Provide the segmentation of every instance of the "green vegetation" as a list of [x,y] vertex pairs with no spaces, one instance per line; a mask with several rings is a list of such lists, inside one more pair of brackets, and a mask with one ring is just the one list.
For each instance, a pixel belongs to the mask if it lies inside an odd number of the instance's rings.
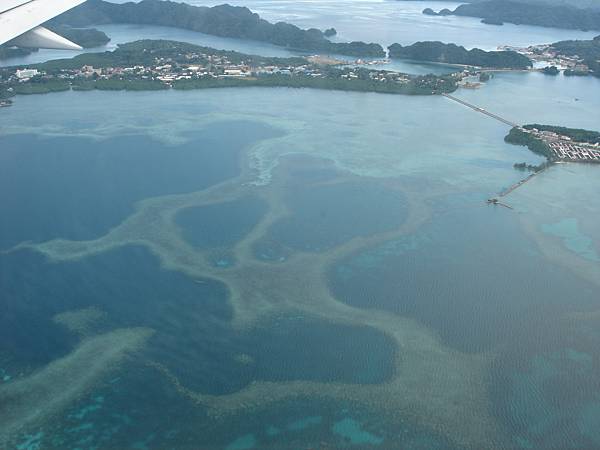
[[513,127],[510,131],[508,135],[504,137],[505,142],[512,144],[525,146],[535,153],[543,156],[550,160],[553,156],[551,150],[542,140],[537,138],[531,134],[523,131],[517,127]]
[[505,23],[522,24],[569,29],[592,30],[600,30],[600,9],[596,8],[581,9],[561,4],[533,4],[529,2],[520,2],[508,0],[491,0],[489,1],[460,5],[451,13],[455,15],[483,18],[488,23]]
[[486,82],[490,80],[491,76],[490,74],[486,72],[482,72],[479,77],[479,81],[482,82]]
[[[84,48],[90,48],[102,46],[109,42],[110,38],[103,32],[93,28],[88,28],[84,29],[80,28],[74,28],[64,25],[55,26],[49,27],[53,31],[68,39]],[[26,56],[39,50],[34,48],[21,48],[7,47],[5,44],[0,47],[0,60]]]
[[457,88],[454,80],[450,78],[441,78],[431,75],[417,77],[404,84],[394,83],[383,83],[378,81],[367,79],[350,80],[330,77],[322,78],[315,78],[308,76],[290,76],[275,74],[273,75],[263,75],[251,78],[206,78],[191,80],[181,80],[173,83],[173,88],[181,90],[210,88],[243,87],[255,86],[260,87],[277,87],[308,88],[330,90],[352,91],[410,95],[432,95],[452,92]]
[[16,95],[14,92],[14,90],[9,90],[3,86],[0,86],[0,100],[5,100],[10,98]]
[[94,28],[74,28],[64,25],[50,27],[55,32],[77,44],[84,48],[92,48],[102,46],[109,42],[110,38],[103,32]]
[[491,68],[502,68],[525,69],[532,67],[532,62],[526,57],[518,53],[511,51],[492,51],[488,52],[478,49],[466,50],[464,47],[453,44],[447,44],[437,41],[426,41],[424,42],[418,42],[409,46],[403,46],[399,44],[392,44],[388,49],[391,58],[401,58],[422,61],[428,61],[452,64],[470,65]]
[[363,42],[335,43],[330,42],[322,31],[313,28],[305,30],[284,22],[270,23],[244,7],[237,7],[225,4],[213,7],[201,7],[167,1],[151,0],[143,0],[138,3],[115,4],[101,0],[88,0],[88,1],[52,20],[53,25],[69,25],[75,27],[82,27],[97,24],[126,23],[167,26],[191,30],[217,36],[257,40],[297,50],[313,52],[324,52],[367,57],[385,57],[384,49],[378,44],[368,44]]
[[481,20],[481,24],[482,23],[490,25],[495,25],[500,26],[504,25],[504,22],[498,19],[490,18],[485,18]]
[[[584,63],[588,66],[594,76],[600,77],[600,35],[591,40],[572,40],[556,42],[551,45],[551,49],[561,55],[574,57],[575,55],[582,59]],[[565,73],[565,75],[580,75],[575,71],[570,71],[573,73]]]
[[27,56],[38,49],[33,49],[13,48],[5,46],[0,46],[0,60],[6,59]]
[[168,85],[156,80],[132,79],[99,79],[95,80],[74,80],[72,86],[73,90],[81,91],[98,90],[103,90],[116,91],[121,90],[136,91],[159,90],[164,90],[168,89]]
[[585,70],[565,69],[563,73],[566,76],[582,76],[584,77],[590,75],[590,73],[586,70]]
[[542,163],[538,165],[533,165],[525,163],[527,162],[519,163],[515,163],[513,166],[516,170],[523,171],[535,172],[536,173],[547,168],[548,167],[550,163],[548,161]]
[[542,71],[543,73],[549,75],[555,76],[559,74],[559,71],[557,67],[555,66],[547,66],[542,69]]
[[148,66],[153,64],[157,58],[168,58],[177,63],[190,63],[183,55],[187,53],[201,53],[225,57],[233,64],[244,62],[251,65],[279,65],[296,66],[306,64],[306,59],[299,57],[284,58],[276,57],[265,57],[254,55],[249,55],[232,51],[219,50],[187,43],[162,40],[141,40],[129,43],[121,44],[113,52],[93,53],[84,53],[69,59],[62,59],[54,60],[32,66],[30,66],[51,73],[64,69],[75,69],[88,65],[98,68],[113,67],[126,67],[136,65]]
[[[43,73],[26,82],[18,82],[12,78],[15,68],[0,68],[0,80],[6,80],[0,87],[5,90],[12,88],[15,93],[32,94],[71,89],[82,91],[89,90],[155,90],[172,88],[181,90],[209,88],[257,86],[307,88],[414,95],[432,95],[452,92],[457,88],[456,79],[451,75],[411,76],[399,73],[359,68],[311,65],[305,58],[296,57],[292,58],[264,57],[214,49],[181,42],[144,40],[121,45],[112,52],[80,54],[70,59],[54,60],[32,66]],[[240,65],[254,69],[239,77],[223,76],[227,67]],[[178,79],[177,76],[192,64],[204,66],[202,74],[187,75]],[[170,62],[168,72],[171,76],[168,82],[158,80],[165,60]],[[92,66],[96,69],[109,69],[106,73],[82,71],[82,66]],[[270,66],[271,72],[263,69]]]
[[550,131],[568,137],[577,142],[580,142],[592,144],[600,143],[600,134],[599,132],[582,129],[576,129],[558,126],[534,124],[528,124],[523,127],[527,129],[537,129],[541,131]]
[[70,85],[68,81],[64,80],[45,80],[38,76],[33,78],[28,83],[19,83],[12,86],[14,94],[26,95],[35,94],[41,94],[45,93],[66,91],[70,89]]

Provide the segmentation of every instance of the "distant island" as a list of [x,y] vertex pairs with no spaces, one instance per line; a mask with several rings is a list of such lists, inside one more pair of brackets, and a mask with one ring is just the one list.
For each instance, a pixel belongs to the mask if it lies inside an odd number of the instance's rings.
[[248,87],[252,86],[309,88],[411,95],[436,95],[457,90],[457,80],[454,75],[433,75],[415,76],[398,72],[313,63],[306,58],[300,57],[285,58],[265,57],[209,48],[181,42],[158,40],[143,40],[121,45],[113,52],[93,53],[84,53],[69,59],[56,60],[30,66],[25,69],[13,68],[0,68],[0,100],[20,94],[36,94],[70,90],[159,90],[173,88],[178,90],[229,87]]
[[316,52],[364,57],[382,57],[386,54],[380,44],[359,42],[339,43],[330,41],[326,38],[335,34],[335,30],[331,28],[324,32],[314,28],[305,30],[291,24],[280,22],[273,24],[265,20],[245,7],[237,7],[226,4],[212,7],[198,6],[168,1],[146,0],[136,3],[115,4],[101,0],[88,0],[88,1],[54,19],[50,23],[54,25],[67,25],[73,27],[84,27],[103,24],[125,23],[166,26],[180,28],[217,36],[261,41],[299,51]]
[[408,59],[419,61],[425,61],[474,66],[489,68],[527,69],[532,67],[532,62],[525,56],[513,51],[491,51],[487,52],[479,49],[466,50],[464,47],[453,44],[447,44],[436,41],[426,41],[424,42],[418,42],[408,46],[403,46],[396,43],[388,47],[390,58]]
[[[75,28],[65,25],[49,26],[51,30],[72,41],[84,48],[91,48],[103,46],[110,41],[110,38],[103,32],[93,28]],[[0,48],[0,60],[9,58],[26,56],[38,50],[34,48],[16,48],[3,45]]]
[[437,13],[429,8],[425,9],[422,13],[430,15],[453,15],[483,18],[482,22],[497,25],[505,23],[520,24],[569,29],[576,29],[585,31],[592,30],[600,30],[600,8],[588,8],[584,9],[557,3],[556,4],[527,2],[520,2],[509,0],[491,0],[482,2],[462,4],[453,11],[444,9]]
[[50,27],[51,30],[72,41],[84,48],[90,48],[99,47],[107,44],[111,39],[103,32],[94,28],[76,28],[65,25],[57,25],[59,26]]

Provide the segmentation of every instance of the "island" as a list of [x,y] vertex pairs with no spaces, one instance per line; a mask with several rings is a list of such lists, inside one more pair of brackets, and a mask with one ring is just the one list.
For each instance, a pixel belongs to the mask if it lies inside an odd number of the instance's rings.
[[68,39],[84,48],[92,48],[106,45],[111,39],[103,32],[94,28],[76,28],[65,25],[59,25],[49,28],[54,32]]
[[0,60],[6,59],[26,56],[38,50],[36,49],[30,49],[11,47],[4,45],[0,45]]
[[519,127],[513,127],[505,138],[506,143],[526,146],[535,153],[544,156],[549,162],[562,161],[587,162],[600,163],[600,132],[558,126],[534,124],[530,124]]
[[[103,46],[110,41],[110,38],[103,32],[94,28],[75,28],[64,25],[48,27],[54,32],[68,39],[84,48],[91,48]],[[5,45],[0,46],[0,60],[26,56],[39,50],[35,48],[20,48],[10,47],[5,44]]]
[[315,28],[305,30],[291,24],[280,22],[273,24],[265,20],[245,7],[239,7],[226,4],[210,7],[156,0],[143,0],[138,3],[131,2],[122,4],[111,3],[103,0],[88,0],[88,1],[50,21],[52,25],[68,25],[72,27],[82,27],[105,24],[137,24],[167,26],[195,31],[217,36],[256,40],[304,52],[318,52],[363,57],[382,57],[386,54],[380,44],[359,42],[331,42],[327,38],[335,30],[329,29],[327,34]]
[[485,18],[481,20],[481,23],[491,25],[503,26],[504,24],[504,22],[498,19],[490,18]]
[[491,0],[480,2],[462,4],[453,11],[443,10],[444,14],[429,11],[425,14],[445,15],[449,13],[453,15],[482,18],[484,23],[498,25],[504,23],[520,24],[567,29],[576,29],[585,31],[592,30],[600,30],[600,7],[580,8],[566,4],[545,2],[541,3],[516,1],[512,0]]
[[25,68],[13,67],[0,69],[0,98],[7,98],[19,94],[34,94],[70,90],[133,90],[192,89],[253,86],[307,88],[413,95],[437,95],[456,91],[458,77],[454,75],[429,75],[419,76],[384,70],[372,70],[360,67],[351,67],[344,64],[317,64],[318,58],[293,57],[289,58],[265,57],[215,49],[181,42],[161,40],[143,40],[117,46],[114,51],[98,53],[83,53],[72,58],[50,61]]
[[528,69],[532,67],[532,63],[530,59],[525,56],[513,51],[485,51],[478,49],[467,50],[463,47],[452,43],[448,44],[437,41],[424,41],[405,46],[395,43],[388,47],[390,58],[411,59],[409,60],[436,62],[450,64],[465,65],[489,68]]
[[545,75],[557,76],[560,72],[558,68],[556,66],[552,65],[551,66],[547,66],[541,69],[542,73],[547,74]]

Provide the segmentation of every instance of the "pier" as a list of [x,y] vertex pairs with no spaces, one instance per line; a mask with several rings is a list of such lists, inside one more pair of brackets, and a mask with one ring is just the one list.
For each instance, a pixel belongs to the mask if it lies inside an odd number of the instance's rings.
[[489,204],[500,205],[508,208],[513,209],[513,208],[506,204],[501,202],[500,199],[508,195],[518,188],[522,186],[529,181],[539,174],[546,170],[551,165],[544,165],[541,169],[537,171],[532,173],[525,178],[512,185],[504,190],[498,194],[498,197],[488,199],[487,202]]
[[[543,168],[531,174],[525,178],[512,185],[498,194],[498,197],[494,197],[487,200],[487,204],[499,205],[510,209],[514,209],[509,205],[504,203],[500,200],[505,197],[515,190],[523,185],[540,173],[547,169],[548,166],[544,166]],[[445,93],[441,94],[447,98],[471,109],[494,119],[502,123],[511,127],[520,127],[520,125],[475,105],[460,99],[452,95]]]
[[442,95],[447,98],[454,101],[475,111],[488,116],[503,123],[512,127],[519,127],[519,125],[500,116],[496,114],[490,112],[473,104],[467,102],[447,93],[443,93]]

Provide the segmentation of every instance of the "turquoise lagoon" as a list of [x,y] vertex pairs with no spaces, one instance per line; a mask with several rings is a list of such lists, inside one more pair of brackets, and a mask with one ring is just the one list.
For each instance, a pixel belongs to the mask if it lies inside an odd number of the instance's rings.
[[[444,99],[285,89],[226,89],[189,92],[74,92],[18,98],[13,107],[0,111],[1,206],[0,359],[0,442],[19,448],[315,448],[482,448],[481,428],[491,448],[592,448],[597,445],[598,378],[598,261],[589,255],[600,254],[598,172],[595,166],[562,165],[552,168],[506,198],[515,210],[487,206],[484,200],[521,177],[512,164],[540,160],[525,149],[503,143],[507,127]],[[535,75],[498,75],[481,91],[457,94],[517,120],[598,128],[594,114],[600,102],[591,89],[598,80],[566,80],[553,98],[541,96],[548,79]],[[60,402],[40,404],[26,392],[51,389],[66,378],[81,380]],[[114,332],[141,328],[154,332],[141,343],[123,347],[123,359],[116,356]],[[93,357],[111,362],[101,368],[79,362],[92,343]],[[34,417],[16,414],[10,406],[21,404],[40,412]]]

